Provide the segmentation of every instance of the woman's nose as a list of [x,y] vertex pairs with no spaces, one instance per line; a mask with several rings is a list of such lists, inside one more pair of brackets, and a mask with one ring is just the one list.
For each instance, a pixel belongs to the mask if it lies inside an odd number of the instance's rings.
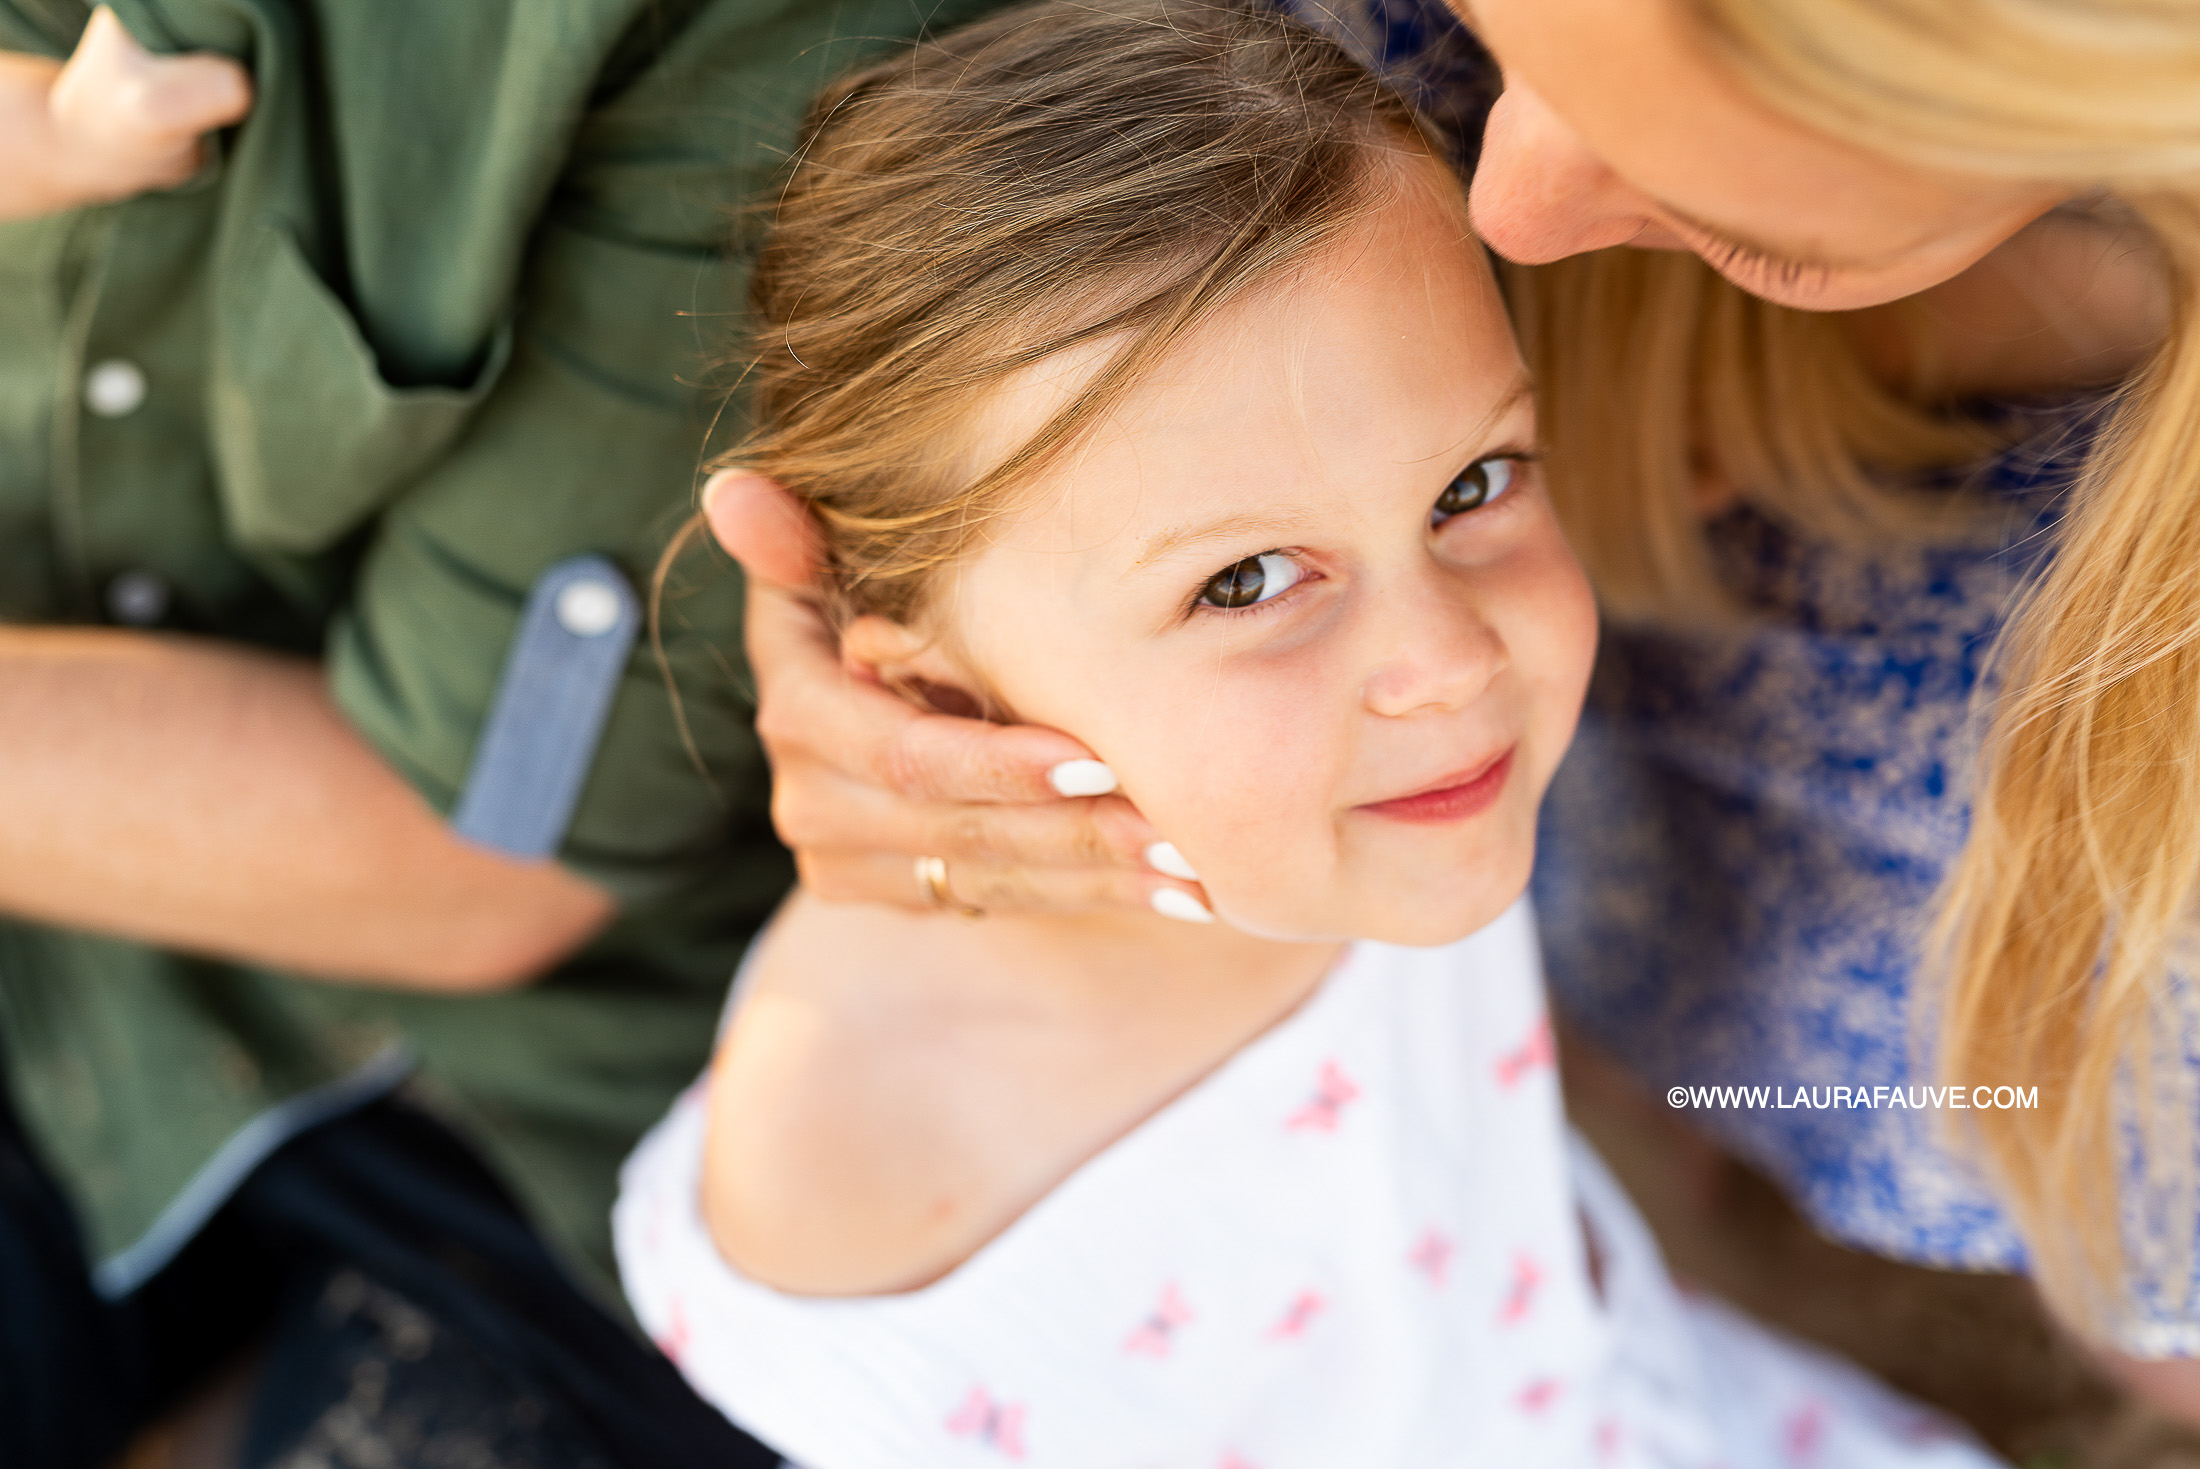
[[1473,222],[1478,235],[1502,256],[1523,263],[1540,263],[1628,242],[1653,218],[1650,200],[1611,171],[1531,89],[1510,82],[1490,113],[1469,196]]
[[1368,630],[1379,658],[1363,685],[1363,705],[1374,715],[1395,718],[1421,713],[1454,711],[1468,707],[1485,694],[1509,662],[1504,641],[1461,588],[1415,588],[1389,598],[1391,612]]

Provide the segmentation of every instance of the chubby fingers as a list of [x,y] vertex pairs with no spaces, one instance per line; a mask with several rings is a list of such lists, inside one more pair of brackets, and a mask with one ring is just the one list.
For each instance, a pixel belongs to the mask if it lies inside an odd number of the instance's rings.
[[142,47],[108,7],[96,9],[72,57],[56,77],[47,103],[57,138],[85,190],[116,198],[182,182],[200,165],[202,135],[244,119],[254,103],[251,77],[234,60],[214,55],[155,56]]

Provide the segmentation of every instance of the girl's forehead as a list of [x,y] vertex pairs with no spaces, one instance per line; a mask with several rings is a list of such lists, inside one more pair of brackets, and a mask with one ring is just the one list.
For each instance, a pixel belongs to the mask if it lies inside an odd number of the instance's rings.
[[[1371,491],[1387,482],[1444,481],[1526,396],[1522,368],[1486,264],[1449,211],[1403,196],[1356,234],[1282,283],[1231,306],[1171,352],[1113,413],[1047,472],[987,540],[1010,549],[1089,552],[1124,570],[1264,530],[1278,543],[1357,515]],[[1075,384],[1058,375],[1029,384],[1034,403],[1004,408],[997,423],[1005,431],[1037,418]]]

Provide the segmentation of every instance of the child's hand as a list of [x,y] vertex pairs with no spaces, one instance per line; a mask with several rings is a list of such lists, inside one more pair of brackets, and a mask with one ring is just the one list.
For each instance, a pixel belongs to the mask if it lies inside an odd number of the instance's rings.
[[141,46],[110,10],[102,6],[93,16],[69,62],[61,66],[34,58],[0,54],[0,106],[9,138],[0,144],[0,218],[32,216],[117,200],[182,183],[201,165],[204,133],[243,119],[253,104],[251,82],[242,68],[227,58],[208,55],[157,57]]

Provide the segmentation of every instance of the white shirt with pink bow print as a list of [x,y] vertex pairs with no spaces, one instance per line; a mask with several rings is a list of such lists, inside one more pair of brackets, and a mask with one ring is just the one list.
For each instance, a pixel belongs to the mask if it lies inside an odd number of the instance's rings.
[[697,1204],[706,1115],[700,1082],[644,1141],[626,1167],[614,1226],[625,1285],[638,1317],[702,1395],[802,1469],[1426,1469],[1430,1466],[1687,1466],[1691,1469],[1981,1469],[1995,1462],[1948,1424],[1841,1363],[1675,1287],[1635,1210],[1561,1115],[1532,923],[1524,904],[1469,939],[1435,950],[1359,943],[1307,1004],[1078,1171],[980,1252],[936,1284],[897,1296],[823,1299],[783,1295],[740,1276],[715,1251]]

